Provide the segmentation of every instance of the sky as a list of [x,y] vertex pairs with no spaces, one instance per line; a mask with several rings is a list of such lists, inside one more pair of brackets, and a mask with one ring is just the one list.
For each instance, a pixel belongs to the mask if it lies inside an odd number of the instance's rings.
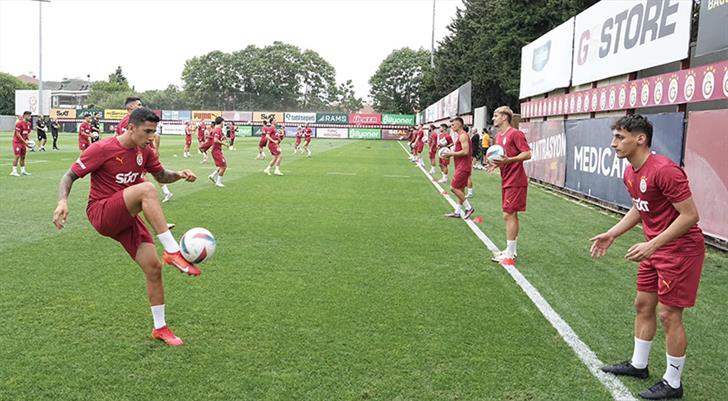
[[[185,60],[216,50],[232,52],[252,44],[260,47],[279,41],[316,51],[336,69],[338,83],[352,78],[357,96],[367,99],[369,92],[368,81],[384,58],[394,50],[403,47],[430,49],[433,0],[297,0],[240,1],[104,0],[52,0],[42,4],[43,54],[43,81],[57,81],[65,77],[104,80],[120,65],[125,75],[136,90],[164,89],[169,84],[182,85],[181,75]],[[30,0],[0,0],[0,73],[38,75],[39,2]],[[462,0],[436,0],[435,41],[442,39]]]

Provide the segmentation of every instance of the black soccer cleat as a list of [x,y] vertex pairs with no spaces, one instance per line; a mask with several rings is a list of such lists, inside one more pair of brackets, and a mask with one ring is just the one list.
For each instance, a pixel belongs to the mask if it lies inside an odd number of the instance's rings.
[[678,389],[672,387],[663,379],[648,389],[643,391],[639,393],[640,397],[650,400],[661,400],[682,398],[683,394],[683,388],[682,383]]
[[635,377],[642,379],[645,379],[649,377],[649,371],[647,366],[642,369],[635,368],[631,363],[631,361],[626,361],[621,363],[610,365],[604,366],[600,369],[604,372],[609,373],[616,375],[630,376]]

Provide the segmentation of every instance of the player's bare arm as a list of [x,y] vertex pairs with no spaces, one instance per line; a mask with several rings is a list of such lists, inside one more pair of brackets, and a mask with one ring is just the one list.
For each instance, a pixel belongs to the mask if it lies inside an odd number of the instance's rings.
[[531,151],[525,151],[527,152],[522,152],[516,156],[512,157],[505,156],[501,159],[495,159],[491,162],[495,165],[499,167],[507,164],[521,162],[531,159],[532,155]]
[[624,217],[608,231],[604,233],[594,236],[589,240],[593,242],[591,248],[591,257],[599,257],[604,256],[614,240],[640,223],[641,218],[636,208],[632,207]]
[[174,171],[166,169],[164,169],[157,173],[152,174],[159,183],[164,184],[172,183],[181,179],[189,182],[193,182],[198,178],[192,171],[187,169],[178,171]]
[[468,155],[470,152],[470,142],[469,137],[465,134],[461,134],[458,139],[461,144],[461,150],[457,152],[449,152],[445,153],[444,157],[459,157]]
[[692,198],[691,197],[683,201],[672,204],[679,214],[677,218],[672,222],[668,228],[650,241],[638,243],[632,246],[628,251],[624,258],[633,261],[638,262],[648,258],[658,249],[688,232],[690,228],[696,224],[699,220],[699,214]]
[[60,181],[58,191],[58,203],[54,212],[53,223],[59,230],[63,228],[67,220],[68,212],[67,199],[73,184],[73,182],[79,178],[70,168]]

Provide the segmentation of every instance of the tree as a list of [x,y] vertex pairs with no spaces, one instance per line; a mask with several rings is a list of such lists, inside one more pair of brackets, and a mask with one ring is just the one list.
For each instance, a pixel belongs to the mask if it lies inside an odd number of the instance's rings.
[[385,113],[397,113],[410,114],[421,110],[420,100],[423,75],[431,69],[430,62],[430,52],[421,48],[417,50],[403,48],[394,51],[384,59],[375,73],[369,80],[371,87],[370,93],[376,110]]
[[127,79],[122,75],[121,67],[117,67],[116,71],[108,76],[108,81],[94,81],[91,85],[87,103],[96,107],[103,108],[123,108],[126,97],[136,95],[134,88],[129,86]]
[[37,89],[37,86],[33,84],[25,83],[10,74],[0,72],[0,115],[15,115],[15,90]]
[[356,97],[353,83],[350,79],[345,82],[340,84],[337,89],[337,99],[332,110],[337,111],[351,113],[357,113],[362,107],[363,103],[363,99]]

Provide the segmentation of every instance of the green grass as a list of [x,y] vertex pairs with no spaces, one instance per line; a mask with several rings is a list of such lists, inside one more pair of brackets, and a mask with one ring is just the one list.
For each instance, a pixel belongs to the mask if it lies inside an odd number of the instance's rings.
[[[58,180],[77,156],[74,135],[62,135],[61,152],[30,153],[27,160],[32,177],[9,177],[10,136],[0,135],[0,333],[0,400],[610,400],[610,394],[588,371],[502,268],[490,262],[483,246],[463,223],[441,217],[449,208],[395,142],[313,140],[314,158],[291,156],[290,139],[284,145],[283,178],[263,175],[263,162],[254,160],[257,138],[240,138],[237,151],[225,151],[229,166],[224,189],[216,189],[205,177],[213,169],[196,158],[182,159],[182,138],[162,138],[162,161],[170,168],[192,168],[201,178],[197,183],[172,183],[174,199],[163,206],[168,219],[177,224],[176,237],[195,225],[211,229],[218,241],[217,253],[198,279],[165,270],[168,323],[188,344],[175,350],[149,338],[151,321],[142,274],[117,243],[94,232],[84,213],[89,179],[77,181],[69,200],[71,215],[67,227],[59,233],[51,224]],[[641,235],[637,230],[620,239],[607,257],[593,262],[588,256],[589,237],[613,224],[616,219],[532,187],[519,241],[519,268],[603,361],[626,360],[631,354],[635,265],[620,257]],[[726,292],[728,281],[727,256],[711,251],[706,261],[697,307],[685,313],[690,343],[685,375],[686,400],[716,400],[728,392]],[[502,248],[504,244],[500,207],[499,178],[476,171],[474,205],[484,219],[483,230]],[[639,391],[660,377],[664,368],[663,334],[659,330],[651,361],[651,381],[623,380],[632,391]]]

